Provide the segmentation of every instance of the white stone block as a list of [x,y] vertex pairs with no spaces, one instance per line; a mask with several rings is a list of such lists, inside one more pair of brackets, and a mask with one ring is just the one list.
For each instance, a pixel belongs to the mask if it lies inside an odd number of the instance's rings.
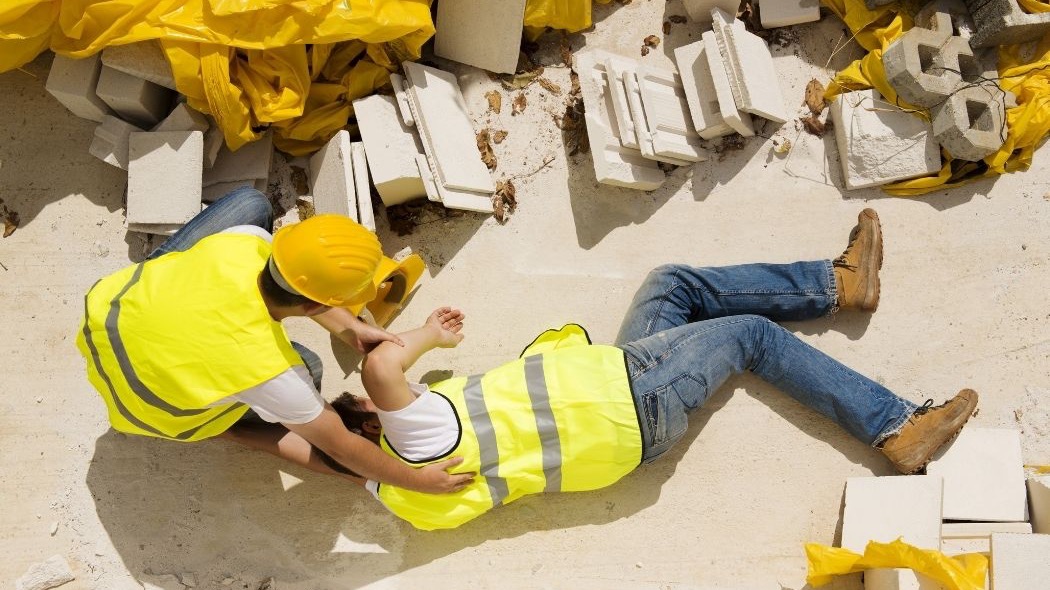
[[330,141],[310,158],[310,186],[314,204],[314,208],[317,213],[333,213],[348,216],[356,221],[358,220],[357,200],[349,134],[346,130],[340,130]]
[[963,429],[953,443],[940,451],[927,467],[927,474],[944,477],[944,519],[951,520],[1016,522],[1025,520],[1026,492],[1019,431],[1011,429],[971,428]]
[[103,65],[96,90],[99,97],[122,118],[143,127],[152,127],[168,115],[174,98],[174,93],[168,89],[143,79],[135,77]]
[[788,117],[778,78],[768,46],[761,38],[747,31],[742,21],[718,8],[713,8],[713,28],[724,66],[730,78],[734,98],[740,110],[780,123],[785,122]]
[[817,21],[820,20],[820,4],[818,0],[759,0],[759,11],[762,27],[767,29]]
[[190,107],[185,103],[179,103],[172,110],[165,119],[151,130],[160,132],[167,131],[198,131],[205,132],[209,130],[211,126],[206,116]]
[[621,131],[614,116],[610,88],[611,80],[607,73],[605,63],[610,54],[599,50],[584,50],[573,54],[573,69],[578,73],[582,97],[585,105],[585,120],[596,177],[600,183],[644,190],[654,190],[661,185],[665,177],[655,161],[644,159],[639,151],[623,147],[621,140]]
[[635,72],[635,78],[641,98],[641,103],[644,110],[644,122],[656,157],[667,157],[688,162],[696,162],[708,159],[705,151],[700,144],[701,140],[693,124],[681,79],[674,71],[654,67],[643,63]]
[[212,203],[225,196],[237,188],[246,187],[250,187],[258,189],[258,179],[244,179],[246,180],[217,183],[206,187],[202,187],[202,193],[201,197],[203,203]]
[[995,522],[944,522],[942,526],[942,542],[941,551],[946,554],[951,555],[966,553],[990,553],[990,538],[993,533],[1013,533],[1032,534],[1032,525],[1026,522],[999,523]]
[[730,134],[734,131],[725,121],[721,114],[713,78],[707,57],[705,43],[701,40],[675,49],[675,57],[694,127],[701,138],[710,139]]
[[403,77],[395,73],[390,73],[390,79],[391,85],[395,93],[395,97],[397,104],[397,110],[405,126],[411,127],[415,127],[415,121],[408,98],[406,90],[406,81]]
[[1028,534],[994,533],[991,538],[992,559],[991,567],[992,589],[997,590],[1043,590],[1050,585],[1050,535],[1042,534]]
[[848,190],[869,187],[937,172],[941,168],[940,149],[933,137],[931,124],[886,102],[874,89],[841,94],[831,104],[830,115],[833,121],[844,180]]
[[739,2],[732,0],[683,0],[684,7],[691,20],[700,23],[710,23],[712,19],[711,9],[718,7],[730,14],[735,15],[739,6]]
[[475,132],[472,126],[468,111],[457,80],[453,74],[413,62],[403,62],[407,83],[407,94],[425,151],[434,164],[437,180],[445,187],[492,194],[495,189],[495,185],[477,148]]
[[665,149],[663,154],[657,149],[647,116],[643,102],[641,88],[635,71],[624,71],[622,75],[628,103],[640,151],[643,157],[675,165],[688,165],[690,161],[675,155],[669,155]]
[[625,75],[633,75],[638,65],[637,60],[616,55],[608,55],[604,61],[605,71],[608,78],[608,87],[612,109],[609,117],[615,117],[615,123],[619,131],[620,142],[624,147],[639,150],[638,130],[635,123],[629,102],[624,79]]
[[178,131],[174,132],[137,132],[131,134],[129,144],[127,224],[181,224],[188,221],[201,211],[201,177],[203,170],[203,133],[199,131]]
[[212,168],[216,161],[220,152],[225,145],[225,138],[221,128],[208,116],[210,127],[204,134],[204,165],[206,169]]
[[1027,478],[1027,484],[1031,522],[1034,533],[1050,534],[1050,474],[1038,475],[1033,474]]
[[217,183],[238,181],[248,179],[269,179],[273,149],[272,137],[270,132],[266,132],[257,140],[241,146],[237,151],[232,151],[223,143],[220,148],[214,165],[204,173],[202,182],[203,186],[209,186]]
[[104,116],[113,114],[109,107],[96,93],[96,89],[102,65],[98,54],[82,59],[75,59],[55,54],[45,86],[46,90],[76,116],[102,123]]
[[750,137],[755,135],[752,119],[749,114],[740,110],[733,95],[732,84],[722,59],[716,36],[713,31],[705,31],[702,35],[702,39],[705,49],[704,53],[708,61],[719,109],[724,121],[735,131],[745,137]]
[[375,219],[372,203],[369,174],[369,162],[363,142],[351,142],[351,159],[354,177],[357,202],[358,220],[361,225],[374,232],[376,230]]
[[396,98],[382,95],[373,95],[366,98],[354,101],[353,106],[362,140],[368,155],[368,166],[372,180],[384,204],[388,206],[395,205],[425,196],[426,192],[415,159],[422,149],[414,132],[398,116]]
[[105,162],[122,169],[127,170],[128,166],[128,145],[130,134],[134,132],[139,132],[143,130],[115,116],[106,115],[99,126],[95,129],[93,139],[89,148],[89,153]]
[[449,0],[438,3],[435,24],[436,31],[434,46],[435,55],[498,73],[515,73],[518,62],[526,0]]
[[170,65],[159,44],[155,39],[123,45],[105,47],[101,53],[102,63],[108,67],[167,88],[173,90],[177,89]]
[[943,586],[933,579],[906,568],[879,568],[864,571],[864,590],[944,590]]
[[904,542],[923,549],[939,549],[941,545],[942,478],[934,476],[921,476],[857,477],[848,478],[846,485],[841,547],[859,553],[863,553],[869,541],[887,543],[902,537]]
[[48,590],[74,580],[75,576],[66,560],[61,555],[55,555],[30,567],[23,576],[15,581],[15,590]]
[[430,164],[425,154],[417,154],[416,159],[417,167],[419,171],[421,179],[423,183],[428,200],[435,202],[440,202],[440,195],[437,186],[437,182],[434,177]]

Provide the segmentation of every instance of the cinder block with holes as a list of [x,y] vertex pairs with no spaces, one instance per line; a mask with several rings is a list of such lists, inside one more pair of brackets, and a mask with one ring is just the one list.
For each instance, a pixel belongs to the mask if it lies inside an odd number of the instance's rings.
[[976,26],[976,30],[969,40],[973,48],[985,48],[1022,43],[1037,40],[1050,31],[1050,12],[1032,13],[1025,12],[1016,0],[966,0]]
[[932,110],[934,138],[955,158],[971,161],[978,161],[997,151],[1006,139],[1004,95],[1000,92],[994,99],[988,95],[988,91],[981,87],[968,87],[959,90],[943,103]]

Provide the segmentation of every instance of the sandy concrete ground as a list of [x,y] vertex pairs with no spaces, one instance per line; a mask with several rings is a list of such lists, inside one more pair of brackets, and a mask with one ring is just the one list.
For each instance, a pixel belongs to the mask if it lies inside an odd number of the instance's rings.
[[[200,588],[256,588],[270,576],[281,590],[343,588],[804,588],[804,541],[837,542],[845,477],[892,474],[885,459],[755,377],[736,377],[693,416],[689,433],[670,455],[600,492],[527,498],[452,532],[420,533],[393,517],[361,490],[219,441],[185,445],[110,432],[102,404],[87,382],[74,343],[85,292],[97,278],[143,257],[147,243],[122,229],[124,173],[87,155],[94,125],[67,112],[42,88],[50,58],[44,55],[24,69],[0,75],[0,198],[21,216],[20,229],[0,243],[4,373],[0,379],[0,460],[2,512],[0,579],[7,587],[31,565],[57,553],[68,559],[78,579],[63,588],[119,590],[151,579],[170,589],[184,586],[157,574],[184,574]],[[800,337],[918,403],[973,386],[983,397],[974,425],[1023,429],[1025,462],[1050,464],[1050,311],[1045,304],[1050,275],[1050,153],[1043,147],[1031,171],[914,199],[889,198],[877,190],[843,193],[833,139],[817,140],[787,125],[762,131],[795,142],[787,158],[773,154],[771,139],[755,137],[741,149],[671,173],[662,189],[648,193],[597,185],[588,155],[568,157],[551,117],[562,110],[562,98],[532,84],[525,113],[511,117],[507,92],[502,115],[485,114],[484,92],[496,86],[480,71],[458,67],[476,123],[510,131],[497,150],[497,178],[515,177],[521,207],[505,227],[482,215],[431,216],[410,235],[398,238],[381,218],[379,233],[389,254],[408,245],[425,256],[430,271],[393,329],[413,328],[441,303],[461,306],[468,315],[467,338],[459,348],[430,354],[412,372],[417,377],[455,368],[458,373],[480,371],[512,358],[541,330],[575,320],[585,325],[596,342],[611,342],[630,297],[650,267],[672,261],[708,265],[834,257],[843,247],[858,210],[872,205],[882,216],[886,245],[881,308],[873,315],[851,314],[790,326]],[[669,14],[685,14],[678,2],[641,2],[597,9],[595,30],[572,37],[574,50],[585,44],[633,55]],[[800,41],[774,51],[784,94],[794,108],[811,76],[826,80],[828,56],[845,38],[842,24],[829,15],[821,23],[794,28]],[[292,336],[321,353],[325,363],[324,394],[359,388],[353,355],[305,321],[290,325]],[[669,66],[672,48],[699,37],[695,26],[677,25],[647,60]],[[545,76],[568,89],[568,69],[550,66]],[[830,61],[834,70],[858,55],[850,45]],[[558,63],[556,47],[541,50],[546,63]],[[831,587],[859,589],[857,576]]]

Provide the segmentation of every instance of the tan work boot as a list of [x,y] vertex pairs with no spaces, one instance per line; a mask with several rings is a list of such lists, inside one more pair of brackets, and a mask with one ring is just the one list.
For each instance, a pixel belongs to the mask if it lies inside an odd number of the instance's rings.
[[855,309],[867,311],[876,311],[879,302],[880,288],[878,272],[882,265],[883,254],[881,228],[877,213],[873,209],[865,208],[858,216],[858,223],[851,232],[847,248],[833,263],[837,289],[837,304],[839,309]]
[[887,438],[879,448],[902,474],[912,474],[924,468],[938,450],[955,437],[972,414],[977,405],[978,397],[977,393],[970,389],[963,389],[953,398],[940,406],[932,407],[932,400],[927,400],[925,405],[917,409],[898,433]]

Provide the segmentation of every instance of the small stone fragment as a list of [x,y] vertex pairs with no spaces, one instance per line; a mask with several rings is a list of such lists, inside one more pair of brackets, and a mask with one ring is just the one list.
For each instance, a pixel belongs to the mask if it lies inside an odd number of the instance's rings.
[[75,579],[70,567],[66,560],[61,555],[55,555],[30,567],[22,577],[15,581],[15,590],[48,590],[62,585]]

